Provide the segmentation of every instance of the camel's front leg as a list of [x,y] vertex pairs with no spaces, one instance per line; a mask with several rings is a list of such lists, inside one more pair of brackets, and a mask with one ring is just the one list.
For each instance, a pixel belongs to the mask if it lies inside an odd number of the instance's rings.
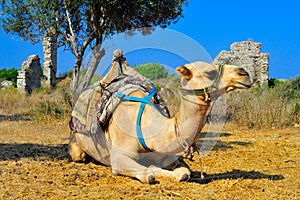
[[171,177],[175,178],[179,181],[188,181],[190,178],[191,173],[188,166],[187,165],[183,160],[179,159],[178,158],[178,157],[174,155],[170,155],[165,158],[164,157],[164,161],[168,160],[173,161],[170,165],[166,166],[164,166],[165,169],[160,168],[155,166],[150,166],[149,169],[150,169],[154,172],[156,177]]
[[137,163],[135,159],[136,159],[137,153],[130,153],[123,151],[122,151],[115,147],[112,148],[111,157],[111,162],[112,170],[114,174],[119,174],[131,177],[136,178],[142,182],[143,183],[147,183],[151,184],[156,183],[155,176],[155,175],[152,170],[148,168]]

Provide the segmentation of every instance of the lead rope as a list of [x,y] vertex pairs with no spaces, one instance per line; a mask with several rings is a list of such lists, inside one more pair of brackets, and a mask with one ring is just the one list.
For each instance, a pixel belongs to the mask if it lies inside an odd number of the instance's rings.
[[194,157],[193,154],[196,153],[198,154],[198,159],[200,170],[200,175],[201,179],[204,179],[203,166],[203,159],[200,152],[198,147],[197,146],[196,141],[195,143],[191,145],[185,153],[186,157],[189,157],[187,158],[191,161],[194,161],[193,158]]
[[196,151],[198,155],[198,159],[200,167],[200,178],[203,179],[204,179],[203,168],[203,159],[200,154],[200,152],[197,147],[196,145],[196,149],[198,149]]
[[196,141],[194,144],[194,148],[193,145],[189,146],[186,141],[183,141],[181,136],[180,135],[180,131],[177,125],[177,121],[175,117],[175,133],[177,140],[178,143],[186,155],[187,155],[191,154],[190,160],[192,160],[193,155],[192,155],[195,151],[198,155],[198,159],[200,167],[200,175],[201,179],[204,179],[203,166],[203,160],[200,154],[200,152],[196,144]]

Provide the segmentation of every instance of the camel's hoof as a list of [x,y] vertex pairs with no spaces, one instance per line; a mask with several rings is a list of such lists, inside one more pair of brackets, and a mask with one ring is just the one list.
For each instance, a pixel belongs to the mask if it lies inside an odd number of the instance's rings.
[[144,173],[146,174],[141,174],[136,176],[137,180],[138,179],[143,183],[154,184],[156,183],[156,179],[154,173],[146,173],[148,174]]
[[157,182],[154,175],[150,175],[146,178],[148,178],[148,183],[151,184],[155,184]]
[[190,178],[188,174],[183,174],[185,175],[182,175],[179,181],[188,181]]
[[179,181],[188,181],[190,178],[191,172],[189,171],[190,170],[184,167],[179,167],[181,168],[176,168],[174,171],[176,179]]

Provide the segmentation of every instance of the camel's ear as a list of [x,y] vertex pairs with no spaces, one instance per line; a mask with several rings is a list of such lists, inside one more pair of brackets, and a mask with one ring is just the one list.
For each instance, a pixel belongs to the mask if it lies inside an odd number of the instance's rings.
[[191,71],[186,67],[184,66],[179,66],[181,67],[177,67],[176,70],[177,73],[184,78],[188,80],[190,80],[192,77],[193,76]]

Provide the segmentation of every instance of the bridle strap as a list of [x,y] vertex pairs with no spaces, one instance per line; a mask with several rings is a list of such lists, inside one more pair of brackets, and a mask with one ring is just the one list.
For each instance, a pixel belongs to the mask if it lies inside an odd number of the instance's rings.
[[205,101],[208,101],[209,99],[209,93],[210,93],[218,88],[219,84],[220,84],[220,80],[223,74],[224,69],[224,65],[220,65],[219,68],[218,72],[214,80],[214,81],[211,86],[205,88],[197,89],[187,89],[180,87],[179,86],[179,91],[180,91],[182,95],[205,95]]
[[217,89],[220,83],[220,80],[223,75],[224,67],[224,65],[219,65],[219,69],[216,77],[215,78],[213,83],[211,87],[210,88],[211,90],[216,89]]

